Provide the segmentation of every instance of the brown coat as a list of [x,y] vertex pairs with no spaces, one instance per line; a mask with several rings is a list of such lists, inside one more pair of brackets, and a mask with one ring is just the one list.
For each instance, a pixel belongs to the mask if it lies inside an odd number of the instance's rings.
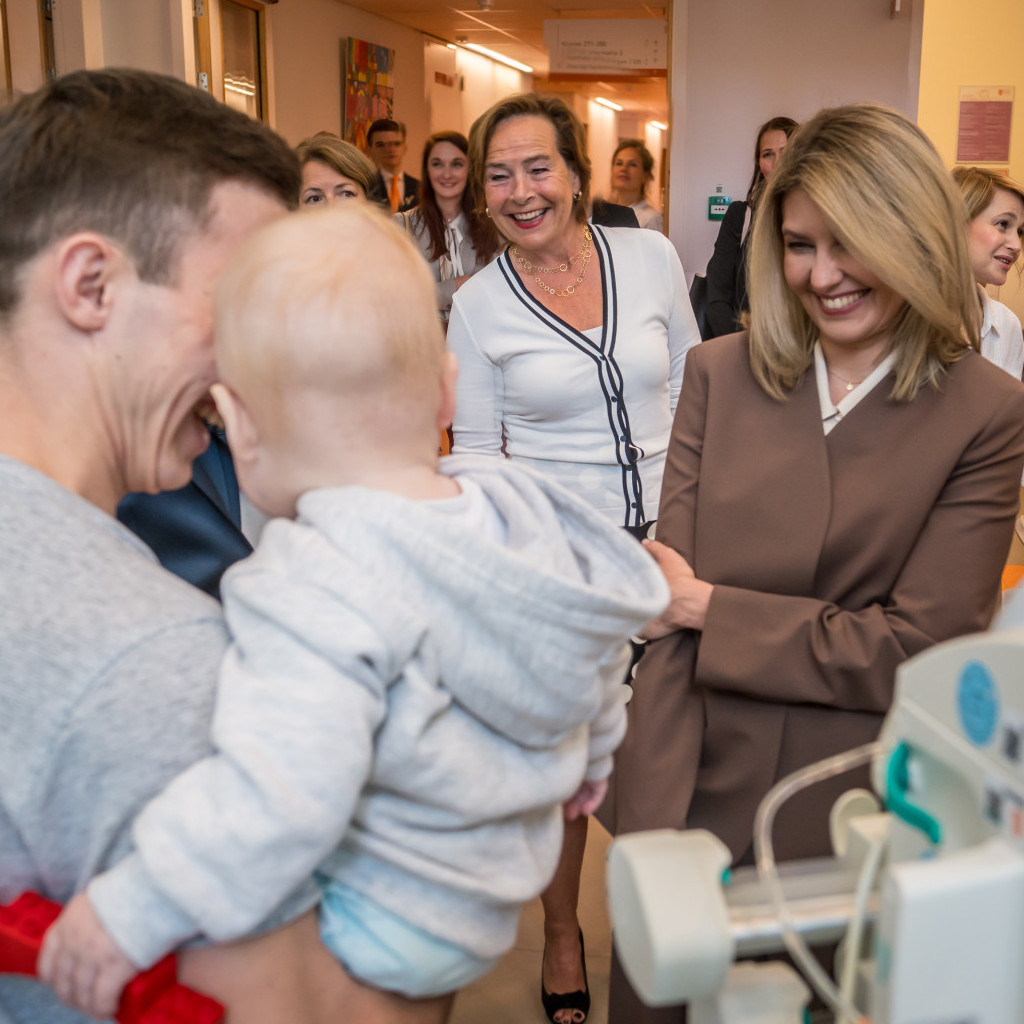
[[[745,334],[707,342],[689,354],[664,477],[657,538],[685,555],[699,578],[715,584],[703,632],[683,631],[652,644],[639,668],[626,742],[617,754],[614,793],[607,816],[618,832],[660,827],[708,827],[728,844],[737,860],[749,859],[756,805],[775,781],[801,766],[874,739],[892,698],[895,669],[903,660],[942,640],[986,628],[997,602],[1001,569],[1010,543],[1024,455],[1024,386],[972,352],[950,367],[941,391],[926,386],[911,403],[890,400],[892,377],[882,382],[825,437],[813,369],[806,373],[787,401],[773,400],[759,387],[750,371]],[[827,812],[834,797],[854,783],[845,776],[796,798],[780,812],[775,835],[779,857],[827,854]]]

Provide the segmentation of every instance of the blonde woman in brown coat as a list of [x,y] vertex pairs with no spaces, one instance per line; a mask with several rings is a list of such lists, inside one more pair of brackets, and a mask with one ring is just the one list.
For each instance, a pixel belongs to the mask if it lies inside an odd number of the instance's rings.
[[[803,765],[874,739],[892,699],[896,667],[936,642],[986,628],[998,600],[1000,574],[1010,541],[1024,456],[1024,387],[978,355],[979,311],[963,229],[964,209],[932,144],[894,110],[859,104],[823,112],[794,134],[759,206],[751,247],[751,332],[718,338],[690,352],[668,454],[655,553],[672,583],[673,599],[637,675],[627,740],[619,752],[609,818],[618,832],[664,827],[709,829],[726,842],[737,862],[750,861],[755,807],[775,781]],[[837,794],[858,781],[847,775],[788,802],[776,825],[776,853],[788,858],[827,854],[827,811]],[[613,971],[610,1024],[682,1021],[682,1008],[652,1011],[641,1006],[618,971]]]

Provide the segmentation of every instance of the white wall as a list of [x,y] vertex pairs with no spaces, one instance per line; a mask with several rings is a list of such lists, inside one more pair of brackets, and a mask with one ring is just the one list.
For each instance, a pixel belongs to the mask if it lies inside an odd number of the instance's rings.
[[[91,4],[101,8],[102,52],[103,65],[110,67],[130,65],[139,68],[184,76],[182,18],[181,0],[73,0],[74,3]],[[188,49],[193,49],[191,17],[189,17]],[[54,10],[58,12],[69,0],[60,0]]]
[[292,145],[320,130],[343,132],[343,56],[345,41],[351,36],[396,50],[394,117],[407,125],[408,148],[404,169],[416,174],[422,147],[430,132],[429,109],[424,90],[424,53],[422,34],[334,0],[288,0],[267,8],[269,30],[272,38],[276,128]]
[[[194,82],[194,46],[190,0],[61,0],[54,6],[53,25],[56,67],[61,74],[84,68],[127,66],[173,75]],[[18,91],[30,91],[42,84],[38,0],[8,0],[8,14],[14,87]]]
[[[533,76],[501,64],[486,57],[460,48],[456,51],[456,66],[462,81],[461,96],[461,127],[457,129],[468,135],[472,122],[498,101],[511,94],[531,91],[533,87]],[[437,124],[434,130],[441,130],[448,126]]]
[[610,192],[610,170],[612,157],[620,136],[618,113],[592,101],[588,101],[586,118],[588,150],[592,165],[592,174],[591,195],[607,197]]
[[[429,134],[442,130],[457,130],[467,134],[473,121],[499,99],[511,93],[530,90],[533,77],[461,48],[453,51],[416,31],[333,0],[290,0],[267,8],[272,50],[275,128],[293,144],[318,130],[342,131],[343,49],[349,35],[396,50],[394,117],[406,124],[408,144],[404,170],[418,176],[423,146]],[[435,70],[456,78],[453,87],[435,82]]]
[[712,250],[719,224],[707,221],[707,198],[720,182],[732,198],[742,198],[750,179],[756,127],[772,116],[786,114],[801,121],[824,106],[864,100],[886,103],[915,118],[920,62],[922,0],[903,0],[901,13],[890,19],[890,0],[777,0],[757,4],[746,0],[675,0],[672,23],[670,233],[688,273],[703,272]]
[[16,93],[29,93],[43,84],[43,74],[38,6],[34,0],[6,0],[7,22],[11,65],[12,87]]
[[[532,75],[524,73],[462,48],[453,48],[424,37],[425,90],[428,101],[431,133],[446,130],[458,131],[468,136],[472,123],[496,102],[513,93],[529,91],[532,87]],[[436,81],[435,71],[445,75],[453,84]]]

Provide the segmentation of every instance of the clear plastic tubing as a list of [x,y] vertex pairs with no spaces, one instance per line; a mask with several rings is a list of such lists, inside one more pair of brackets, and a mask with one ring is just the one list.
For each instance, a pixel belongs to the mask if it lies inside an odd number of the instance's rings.
[[814,957],[807,944],[798,933],[786,905],[783,889],[774,855],[772,833],[775,817],[782,804],[794,794],[816,783],[851,770],[869,762],[879,749],[878,743],[870,743],[811,765],[784,778],[771,789],[759,805],[754,824],[754,847],[758,875],[769,895],[778,918],[784,943],[798,967],[820,996],[841,1020],[860,1022],[867,1020],[839,990]]

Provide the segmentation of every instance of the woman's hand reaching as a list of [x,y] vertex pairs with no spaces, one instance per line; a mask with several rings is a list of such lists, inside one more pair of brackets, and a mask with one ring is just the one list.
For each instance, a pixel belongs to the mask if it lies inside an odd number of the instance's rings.
[[669,586],[671,596],[669,604],[661,616],[647,625],[641,635],[648,640],[659,639],[679,629],[703,630],[713,586],[707,582],[697,579],[689,563],[675,550],[655,540],[644,540],[643,545],[659,566]]

